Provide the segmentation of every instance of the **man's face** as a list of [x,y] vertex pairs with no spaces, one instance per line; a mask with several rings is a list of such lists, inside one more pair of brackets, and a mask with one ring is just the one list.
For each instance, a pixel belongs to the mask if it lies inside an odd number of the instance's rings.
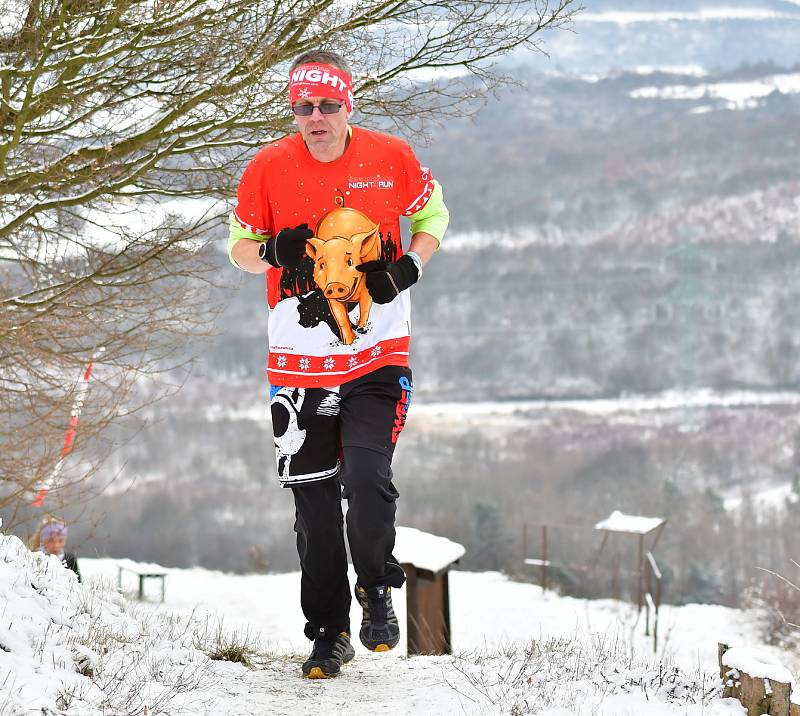
[[319,105],[324,104],[341,105],[337,113],[323,114],[316,107],[310,116],[294,115],[295,121],[307,145],[312,152],[326,154],[344,146],[347,130],[348,113],[342,101],[320,97],[308,97],[297,101],[294,106],[307,105]]

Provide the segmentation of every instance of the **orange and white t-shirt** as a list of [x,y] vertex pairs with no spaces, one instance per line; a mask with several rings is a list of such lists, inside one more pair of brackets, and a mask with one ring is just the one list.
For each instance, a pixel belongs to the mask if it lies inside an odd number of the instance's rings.
[[313,159],[299,132],[266,146],[250,161],[240,181],[234,217],[245,230],[258,235],[275,236],[281,229],[307,223],[315,233],[298,268],[271,268],[266,271],[269,345],[267,376],[272,386],[327,387],[339,385],[385,365],[407,365],[410,339],[410,293],[404,290],[390,304],[373,304],[364,284],[364,275],[354,267],[374,258],[395,261],[403,254],[399,217],[412,215],[424,207],[434,190],[433,176],[419,162],[410,146],[399,138],[353,126],[350,141],[341,158],[327,163]]

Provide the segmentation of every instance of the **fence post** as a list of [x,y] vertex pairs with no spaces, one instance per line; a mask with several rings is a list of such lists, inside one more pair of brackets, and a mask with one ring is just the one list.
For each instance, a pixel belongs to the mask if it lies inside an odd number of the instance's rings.
[[527,523],[523,523],[523,530],[522,549],[523,553],[522,557],[523,561],[528,558],[527,545]]
[[729,648],[728,644],[718,643],[718,659],[720,671],[720,676],[723,682],[722,698],[735,698],[741,703],[749,716],[797,716],[800,712],[800,708],[795,704],[791,704],[791,684],[776,681],[769,678],[751,676],[739,668],[723,664],[724,657]]
[[[652,597],[651,584],[651,570],[649,560],[643,565],[644,571],[645,593],[646,619],[645,630],[645,636],[650,636],[650,622]],[[653,612],[655,608],[653,604]]]
[[547,588],[547,568],[548,556],[547,551],[548,547],[547,532],[547,525],[543,525],[542,528],[542,587],[543,593]]
[[656,580],[656,594],[655,617],[653,634],[654,644],[654,653],[657,653],[658,645],[658,637],[659,617],[662,595],[661,591],[662,589],[662,581],[660,577]]
[[640,612],[644,602],[644,591],[643,587],[644,573],[644,550],[643,548],[644,536],[640,535],[639,541],[638,568],[638,608]]

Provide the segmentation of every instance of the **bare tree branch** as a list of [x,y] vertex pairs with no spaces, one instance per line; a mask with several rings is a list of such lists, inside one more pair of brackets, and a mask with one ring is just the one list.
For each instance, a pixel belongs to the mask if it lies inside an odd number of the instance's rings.
[[[258,146],[294,130],[286,100],[288,63],[302,50],[330,47],[351,59],[355,72],[357,119],[414,133],[452,113],[475,111],[489,94],[510,79],[495,73],[494,62],[519,47],[541,52],[541,32],[569,26],[579,8],[573,0],[436,0],[102,0],[5,0],[0,38],[0,410],[5,418],[0,425],[0,508],[14,509],[56,463],[77,375],[99,346],[106,347],[81,420],[81,445],[94,445],[128,405],[141,380],[185,359],[180,350],[186,336],[206,332],[214,310],[197,311],[212,278],[207,256],[245,161]],[[59,489],[75,500],[95,464],[87,453],[86,469],[76,471]]]

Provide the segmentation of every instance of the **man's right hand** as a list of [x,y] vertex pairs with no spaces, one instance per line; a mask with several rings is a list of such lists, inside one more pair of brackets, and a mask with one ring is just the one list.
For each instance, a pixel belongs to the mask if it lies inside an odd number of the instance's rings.
[[301,261],[306,252],[306,241],[313,237],[313,231],[304,223],[294,228],[283,228],[276,236],[269,239],[266,243],[262,258],[276,268],[280,267],[291,268],[297,266]]

